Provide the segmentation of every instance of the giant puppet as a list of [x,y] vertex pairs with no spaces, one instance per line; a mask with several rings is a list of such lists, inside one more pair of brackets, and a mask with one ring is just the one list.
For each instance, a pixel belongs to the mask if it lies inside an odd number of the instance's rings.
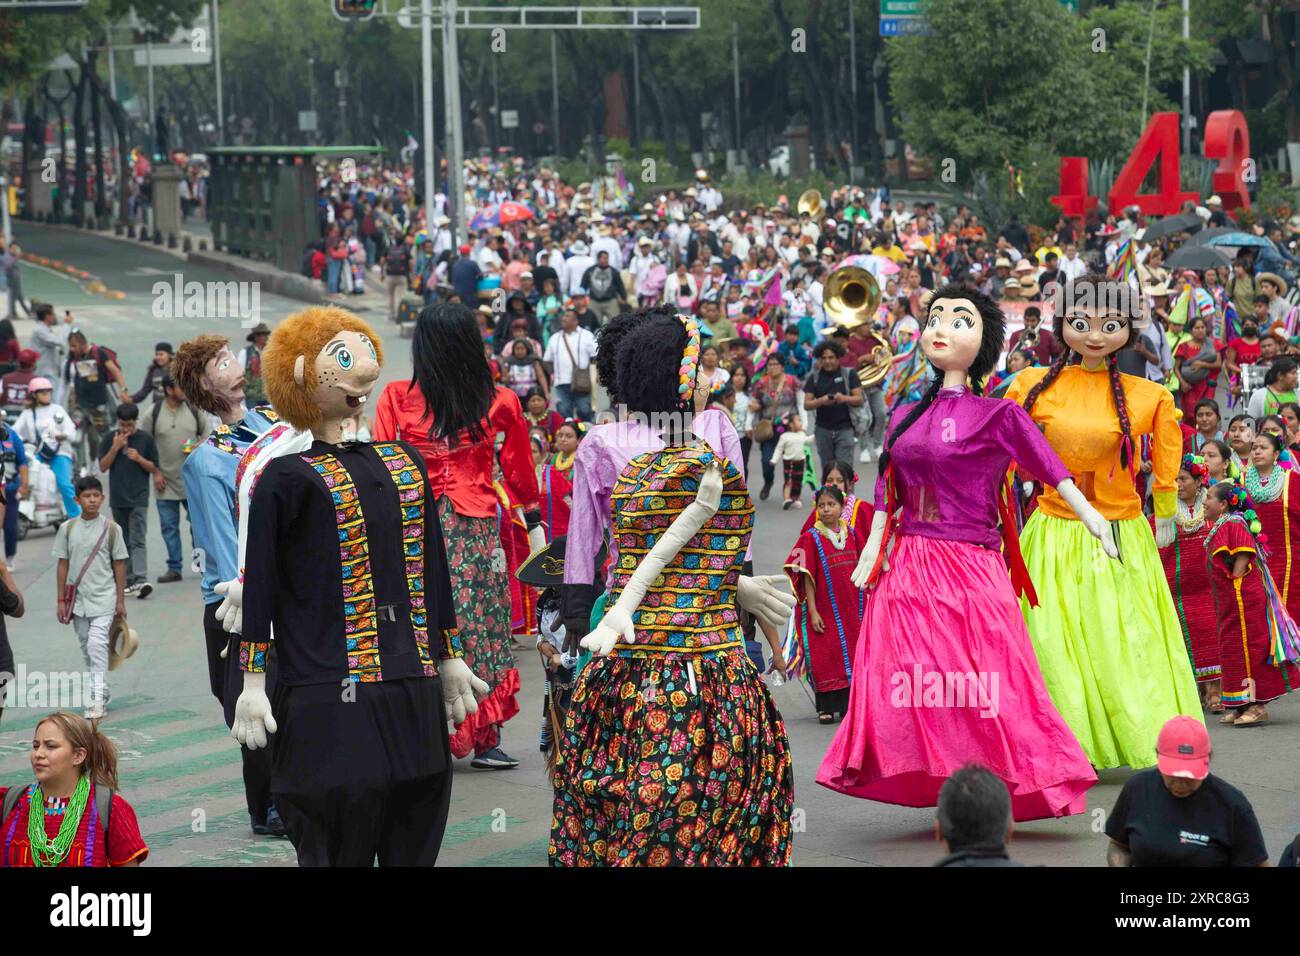
[[[432,865],[436,859],[449,805],[451,773],[447,720],[461,722],[476,709],[474,694],[487,692],[461,659],[446,555],[438,517],[427,496],[428,478],[418,450],[403,442],[344,442],[341,427],[366,403],[380,373],[382,344],[368,324],[338,308],[309,308],[278,325],[262,358],[267,394],[285,422],[314,436],[307,450],[267,461],[253,490],[242,592],[238,665],[244,676],[231,733],[249,748],[262,748],[273,733],[272,791],[302,865]],[[265,690],[265,667],[273,636],[280,673],[273,701]]]
[[[222,628],[218,614],[222,595],[216,587],[237,576],[239,565],[235,503],[236,472],[242,455],[259,436],[278,423],[278,417],[268,404],[246,410],[243,371],[225,337],[205,334],[181,344],[174,357],[170,371],[179,386],[194,405],[222,420],[209,437],[188,455],[182,470],[194,543],[202,564],[201,590],[204,604],[204,629],[211,691],[222,706],[228,728],[233,726],[235,707],[240,688],[240,676],[228,651],[229,636]],[[269,750],[241,749],[246,801],[255,834],[284,835],[283,826],[271,800]],[[267,667],[268,688],[274,689],[274,659]]]
[[[618,349],[617,394],[630,411],[668,423],[658,444],[631,458],[619,473],[610,497],[610,527],[618,557],[613,559],[608,605],[601,621],[580,643],[596,655],[578,677],[559,744],[550,850],[552,865],[784,865],[790,860],[793,771],[787,737],[779,713],[744,648],[738,592],[755,512],[738,466],[689,432],[690,414],[710,383],[697,381],[700,329],[694,318],[651,313],[629,328]],[[773,610],[773,623],[783,624],[790,606],[778,600]]]
[[1070,474],[1026,413],[1015,404],[982,396],[979,385],[994,368],[1004,342],[1005,318],[995,302],[971,288],[954,284],[939,289],[929,302],[919,345],[936,374],[921,399],[894,408],[881,460],[871,532],[852,581],[869,589],[852,669],[848,713],[821,765],[817,783],[853,796],[908,806],[934,806],[943,781],[969,761],[984,765],[1008,784],[1015,820],[1081,813],[1096,776],[1044,684],[1016,597],[1016,590],[1032,596],[1034,587],[1020,562],[1009,496],[1008,468],[1012,462],[1055,489],[1079,519],[1080,529],[1104,541],[1110,528],[1072,481]]
[[[1081,276],[1064,288],[1053,331],[1066,348],[1050,368],[1027,368],[1016,376],[1005,396],[1030,414],[1093,506],[1108,521],[1107,536],[1118,549],[1119,561],[1099,560],[1092,529],[1080,522],[1072,502],[1051,488],[1045,489],[1023,532],[1024,560],[1042,599],[1036,608],[1022,602],[1029,632],[1051,696],[1095,767],[1145,767],[1156,763],[1154,743],[1165,721],[1178,713],[1201,718],[1198,696],[1177,613],[1156,547],[1175,543],[1176,482],[1182,455],[1182,438],[1170,392],[1160,384],[1119,372],[1117,358],[1147,320],[1139,291],[1122,281],[1091,274]],[[1144,515],[1135,482],[1139,438],[1151,435],[1155,536]]]

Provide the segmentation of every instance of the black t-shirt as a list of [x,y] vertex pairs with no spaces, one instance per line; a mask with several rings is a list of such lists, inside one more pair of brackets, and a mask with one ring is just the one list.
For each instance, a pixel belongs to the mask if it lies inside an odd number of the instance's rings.
[[[133,448],[144,458],[158,465],[159,459],[156,445],[152,436],[138,428],[129,438],[126,446],[119,451],[109,469],[109,496],[111,508],[127,508],[148,507],[150,498],[151,477],[149,473],[126,455],[126,448]],[[110,451],[116,431],[106,432],[101,442],[98,458],[102,459]]]
[[1179,798],[1169,792],[1157,767],[1137,772],[1126,782],[1104,828],[1108,837],[1128,847],[1134,867],[1253,867],[1268,859],[1262,834],[1251,805],[1239,790],[1212,774],[1189,797]]
[[[847,395],[860,386],[860,380],[855,370],[842,366],[836,373],[828,374],[820,369],[808,377],[804,387],[805,392],[817,398],[838,393]],[[850,406],[842,404],[821,406],[815,410],[815,426],[835,430],[851,428]]]
[[75,370],[75,394],[78,407],[91,408],[107,405],[109,399],[109,375],[107,367],[108,356],[97,346],[92,346],[86,356],[82,358],[70,357],[68,360]]

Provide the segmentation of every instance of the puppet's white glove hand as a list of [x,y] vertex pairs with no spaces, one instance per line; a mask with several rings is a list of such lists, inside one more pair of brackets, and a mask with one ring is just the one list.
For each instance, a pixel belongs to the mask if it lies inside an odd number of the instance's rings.
[[[862,589],[867,586],[867,580],[875,563],[883,541],[886,522],[886,515],[878,510],[873,517],[872,527],[868,539],[855,569],[851,576],[851,581],[857,588]],[[882,565],[882,571],[888,571],[889,567],[887,554]]]
[[608,656],[617,643],[631,644],[635,643],[635,628],[630,614],[617,604],[607,608],[603,618],[596,628],[580,640],[580,646],[598,656]]
[[724,484],[721,464],[715,459],[705,469],[699,484],[695,503],[704,507],[710,516],[714,515],[719,508]]
[[265,673],[245,672],[243,689],[237,701],[231,736],[250,750],[267,747],[268,735],[276,733],[277,725],[271,711],[270,702],[265,692]]
[[216,618],[226,632],[238,634],[242,632],[242,601],[243,583],[236,579],[225,582],[220,582],[214,586],[214,591],[222,596],[223,600],[215,613]]
[[1158,547],[1166,547],[1174,543],[1176,535],[1176,523],[1174,518],[1161,518],[1157,517],[1155,521],[1155,539]]
[[781,589],[782,585],[788,586],[788,579],[783,575],[741,576],[738,581],[737,598],[741,607],[769,626],[779,631],[785,627],[797,603],[793,594]]
[[438,675],[441,680],[444,700],[448,720],[458,727],[471,715],[477,713],[478,706],[477,700],[488,694],[490,688],[488,684],[476,676],[462,658],[449,658],[438,662]]
[[1100,542],[1105,553],[1112,559],[1117,558],[1119,553],[1113,537],[1111,524],[1093,507],[1089,504],[1085,504],[1078,512],[1080,519],[1089,532]]
[[528,535],[530,554],[535,554],[540,550],[546,547],[547,543],[545,529],[540,524],[528,531]]
[[1092,535],[1099,540],[1105,553],[1112,559],[1119,557],[1118,548],[1114,540],[1111,525],[1085,497],[1071,479],[1067,478],[1056,486],[1058,493]]

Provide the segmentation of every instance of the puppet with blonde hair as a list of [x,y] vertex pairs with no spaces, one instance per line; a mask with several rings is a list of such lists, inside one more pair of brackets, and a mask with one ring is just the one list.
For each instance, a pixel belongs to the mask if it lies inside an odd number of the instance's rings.
[[[382,346],[372,327],[343,309],[309,308],[284,320],[274,331],[262,359],[267,394],[287,424],[313,436],[308,447],[267,460],[253,489],[248,513],[238,665],[244,676],[231,733],[248,748],[262,748],[273,733],[272,792],[302,865],[433,865],[446,822],[451,780],[447,720],[462,721],[476,709],[475,693],[487,692],[462,661],[439,516],[427,500],[428,477],[418,452],[405,442],[358,443],[343,440],[343,425],[366,404],[381,372]],[[265,691],[265,667],[273,636],[279,674],[273,702]]]

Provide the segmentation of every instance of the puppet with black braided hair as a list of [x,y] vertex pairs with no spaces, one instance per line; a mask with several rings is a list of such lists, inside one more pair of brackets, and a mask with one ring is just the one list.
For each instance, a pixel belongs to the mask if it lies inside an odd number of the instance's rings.
[[[1105,560],[1064,499],[1048,488],[1023,530],[1024,559],[1042,600],[1037,608],[1022,602],[1037,657],[1052,697],[1096,768],[1154,765],[1152,743],[1164,722],[1177,713],[1200,718],[1201,709],[1177,611],[1156,548],[1174,542],[1177,480],[1183,445],[1171,393],[1158,383],[1119,372],[1117,357],[1149,319],[1139,292],[1126,283],[1093,274],[1079,277],[1058,294],[1054,331],[1066,350],[1050,368],[1027,368],[1015,377],[1005,397],[1024,405],[1090,500],[1108,521],[1121,558],[1120,563]],[[1137,441],[1151,435],[1155,536],[1143,513],[1135,481]]]
[[[1043,683],[1015,593],[1034,594],[1019,555],[1007,476],[1012,463],[1043,481],[1076,506],[1079,522],[1103,540],[1110,527],[1075,487],[1069,473],[1024,410],[1015,404],[979,395],[979,383],[995,366],[1005,335],[1005,318],[993,300],[964,285],[939,288],[928,304],[919,346],[936,375],[921,401],[896,407],[881,461],[871,533],[852,582],[870,587],[851,669],[849,710],[818,773],[818,783],[849,795],[908,806],[932,806],[946,777],[971,761],[993,768],[1010,790],[1014,819],[1029,820],[1083,812],[1095,775]],[[948,673],[989,675],[967,695],[968,706],[922,706],[922,676]],[[1015,689],[999,698],[994,680]],[[890,555],[889,539],[896,528],[897,546]]]

